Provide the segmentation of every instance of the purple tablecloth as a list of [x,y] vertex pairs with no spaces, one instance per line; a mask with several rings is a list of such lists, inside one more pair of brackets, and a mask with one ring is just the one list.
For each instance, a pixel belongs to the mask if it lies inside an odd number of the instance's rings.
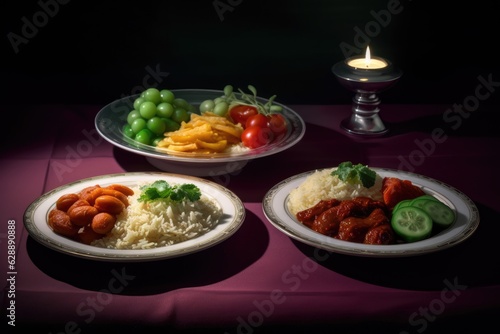
[[[36,327],[41,332],[88,333],[107,328],[133,331],[138,329],[185,330],[204,328],[223,333],[249,333],[278,328],[291,331],[304,329],[352,332],[366,328],[384,328],[386,332],[426,333],[448,329],[467,331],[495,323],[500,310],[500,276],[498,268],[498,241],[500,230],[500,203],[498,162],[500,142],[498,111],[493,108],[479,108],[473,112],[449,113],[453,106],[414,105],[383,105],[381,115],[391,132],[381,138],[362,138],[349,135],[340,128],[340,121],[350,114],[350,106],[291,106],[306,121],[306,133],[302,141],[284,152],[252,161],[239,172],[209,179],[225,186],[241,197],[247,211],[243,226],[227,240],[206,250],[178,258],[142,263],[115,263],[78,258],[48,249],[30,237],[23,225],[23,213],[32,201],[52,189],[73,181],[104,174],[157,170],[142,157],[115,147],[98,136],[93,121],[100,106],[52,106],[16,106],[2,112],[18,115],[18,122],[10,123],[14,131],[2,140],[1,166],[1,253],[3,283],[3,322],[9,330]],[[473,200],[480,212],[480,226],[469,239],[451,248],[430,254],[404,258],[367,258],[323,252],[290,238],[273,226],[263,215],[261,200],[271,187],[285,178],[307,171],[336,165],[347,160],[379,167],[407,170],[439,180],[461,191]],[[15,261],[11,250],[15,246]]]

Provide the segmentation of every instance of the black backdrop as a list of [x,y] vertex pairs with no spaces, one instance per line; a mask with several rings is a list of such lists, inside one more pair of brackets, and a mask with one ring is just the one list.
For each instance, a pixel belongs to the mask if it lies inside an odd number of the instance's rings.
[[41,0],[37,1],[7,1],[2,4],[3,34],[2,89],[6,103],[85,103],[104,104],[124,95],[129,95],[149,86],[173,89],[180,88],[197,88],[220,89],[227,84],[242,88],[253,83],[262,97],[278,94],[278,101],[287,104],[311,104],[350,103],[352,95],[337,82],[330,67],[350,54],[363,53],[368,43],[372,54],[389,59],[405,73],[395,86],[380,95],[384,103],[461,103],[469,96],[476,94],[476,88],[489,80],[492,94],[480,102],[491,104],[499,102],[500,93],[494,83],[500,82],[497,51],[498,43],[498,11],[493,8],[494,2],[481,0],[466,3],[410,0],[369,0],[264,1],[260,0],[144,1],[116,2],[112,1]]

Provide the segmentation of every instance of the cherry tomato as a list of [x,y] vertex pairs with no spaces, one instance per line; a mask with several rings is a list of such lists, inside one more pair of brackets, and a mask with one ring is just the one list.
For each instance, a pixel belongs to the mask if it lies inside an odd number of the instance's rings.
[[252,126],[264,127],[268,127],[268,119],[264,114],[258,113],[260,114],[253,115],[248,118],[245,125],[245,128]]
[[229,110],[229,114],[232,120],[235,124],[239,123],[244,127],[246,126],[246,122],[249,117],[253,115],[255,115],[259,113],[256,107],[252,106],[242,105],[236,105]]
[[278,138],[283,137],[287,130],[287,123],[285,117],[281,114],[275,113],[268,116],[268,126],[274,134],[276,138]]
[[268,144],[273,140],[274,136],[273,132],[267,127],[251,126],[246,128],[242,133],[241,138],[243,144],[247,147],[252,149],[261,147]]

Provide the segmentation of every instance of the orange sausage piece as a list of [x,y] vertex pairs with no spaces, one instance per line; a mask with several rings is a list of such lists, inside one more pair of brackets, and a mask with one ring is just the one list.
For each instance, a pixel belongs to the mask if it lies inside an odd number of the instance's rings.
[[129,204],[128,197],[124,194],[118,191],[113,189],[103,188],[98,188],[94,190],[93,190],[91,194],[91,199],[95,204],[95,199],[103,195],[107,195],[115,197],[121,201],[126,206],[130,205]]
[[122,193],[127,196],[131,196],[134,195],[134,191],[130,188],[124,185],[118,184],[114,184],[104,187],[106,188],[116,190]]
[[79,199],[70,206],[66,212],[68,212],[77,207],[83,206],[87,206],[91,205],[85,200],[81,199]]
[[91,205],[93,205],[93,201],[94,199],[91,195],[92,191],[96,189],[101,187],[98,185],[93,185],[95,186],[90,186],[85,188],[81,190],[79,194],[81,199],[85,200]]
[[94,216],[98,214],[98,210],[94,207],[89,205],[85,205],[81,206],[78,206],[74,207],[70,210],[67,212],[70,218],[71,222],[75,225],[82,227],[87,225],[91,223]]
[[54,209],[50,211],[48,219],[48,225],[52,228],[55,233],[71,238],[75,237],[78,233],[79,227],[73,224],[70,219],[69,215],[65,212],[57,209]]
[[71,193],[73,194],[67,194],[63,195],[57,200],[56,204],[56,208],[62,211],[66,212],[72,204],[73,205],[78,199],[79,201],[80,197],[78,194]]
[[106,212],[102,212],[95,215],[93,219],[91,225],[92,230],[97,233],[101,234],[105,234],[111,231],[113,228],[116,221],[116,217],[113,215]]
[[83,243],[89,245],[94,241],[99,239],[103,237],[105,235],[95,232],[92,228],[90,224],[86,226],[78,233],[78,240]]
[[115,197],[110,195],[101,195],[95,199],[94,207],[100,212],[106,212],[112,214],[118,214],[125,209],[125,204],[121,201]]

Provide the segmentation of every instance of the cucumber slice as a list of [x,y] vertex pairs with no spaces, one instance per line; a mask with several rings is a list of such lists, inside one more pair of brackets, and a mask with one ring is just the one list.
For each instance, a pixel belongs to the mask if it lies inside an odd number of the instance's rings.
[[429,214],[428,214],[422,209],[412,206],[403,206],[394,211],[391,220],[391,225],[395,233],[401,237],[405,242],[416,242],[428,238],[432,231],[433,221]]
[[408,206],[413,201],[409,199],[405,200],[403,200],[397,203],[394,207],[392,211],[394,212],[396,210],[401,207]]
[[422,209],[429,214],[434,223],[442,227],[447,227],[451,225],[455,220],[455,212],[449,207],[445,204],[439,201],[426,201],[423,206]]
[[430,195],[422,195],[411,200],[410,204],[411,206],[415,206],[421,208],[423,208],[425,203],[426,202],[430,200],[431,201],[438,201],[436,198]]
[[427,201],[433,201],[425,198],[415,198],[417,199],[413,199],[409,205],[412,206],[417,207],[423,209],[424,205]]

